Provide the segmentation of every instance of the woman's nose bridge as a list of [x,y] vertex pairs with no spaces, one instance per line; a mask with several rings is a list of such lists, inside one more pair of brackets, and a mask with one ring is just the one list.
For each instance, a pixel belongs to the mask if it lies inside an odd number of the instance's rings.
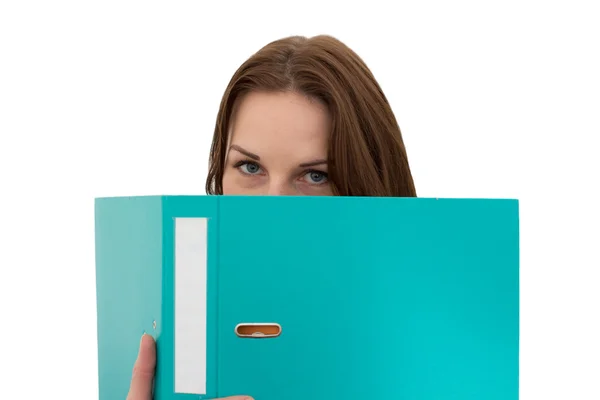
[[295,189],[293,185],[290,180],[283,177],[273,177],[269,181],[268,191],[268,195],[292,195],[295,193]]

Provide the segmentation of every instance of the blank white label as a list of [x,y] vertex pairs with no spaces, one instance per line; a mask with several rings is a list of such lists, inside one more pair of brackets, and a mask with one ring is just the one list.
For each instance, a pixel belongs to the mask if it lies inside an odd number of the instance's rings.
[[175,310],[174,314],[175,326],[175,359],[174,363],[175,373],[175,393],[206,394],[206,365],[207,301],[207,218],[175,218]]

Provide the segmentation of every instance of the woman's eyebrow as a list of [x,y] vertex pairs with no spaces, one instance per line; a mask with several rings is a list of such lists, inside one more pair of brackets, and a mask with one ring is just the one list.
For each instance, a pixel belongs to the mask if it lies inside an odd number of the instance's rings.
[[309,162],[300,164],[300,167],[305,168],[320,165],[327,164],[327,160],[325,159],[319,159]]
[[260,160],[260,157],[257,155],[248,151],[237,145],[231,145],[230,148],[231,149],[235,150],[247,156],[248,157],[258,161]]

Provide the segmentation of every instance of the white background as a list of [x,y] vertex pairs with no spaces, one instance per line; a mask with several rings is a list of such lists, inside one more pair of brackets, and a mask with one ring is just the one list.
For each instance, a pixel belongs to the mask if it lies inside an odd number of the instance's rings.
[[600,15],[592,1],[480,1],[398,2],[364,1],[357,5],[327,1],[271,2],[260,1],[218,2],[182,1],[2,1],[0,7],[0,392],[1,399],[31,399],[36,398],[97,399],[96,334],[93,229],[93,199],[97,196],[149,194],[204,194],[207,155],[220,97],[233,72],[245,59],[269,41],[292,34],[314,35],[321,33],[333,34],[357,51],[370,66],[393,105],[405,139],[419,197],[504,197],[520,199],[522,252],[521,399],[600,399],[599,199],[600,163],[597,153],[600,130]]

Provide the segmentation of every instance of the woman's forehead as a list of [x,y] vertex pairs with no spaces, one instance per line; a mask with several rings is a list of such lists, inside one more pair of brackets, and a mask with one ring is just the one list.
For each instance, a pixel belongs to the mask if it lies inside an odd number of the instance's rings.
[[229,145],[234,144],[258,155],[273,153],[310,157],[325,156],[327,152],[327,147],[331,123],[329,114],[324,106],[301,95],[291,92],[254,92],[243,97],[238,104],[230,122]]

